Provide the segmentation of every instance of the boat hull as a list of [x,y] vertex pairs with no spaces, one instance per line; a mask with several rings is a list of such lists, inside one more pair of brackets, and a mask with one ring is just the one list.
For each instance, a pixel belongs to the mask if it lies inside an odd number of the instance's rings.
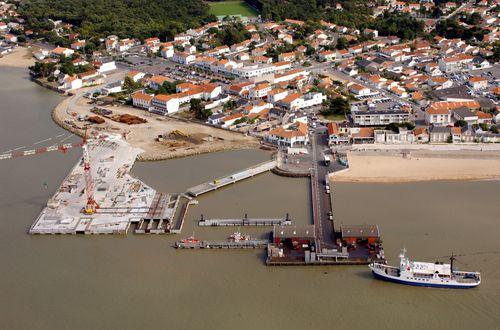
[[389,282],[407,285],[416,286],[430,287],[439,288],[464,289],[468,289],[473,288],[479,285],[481,283],[464,284],[460,285],[450,284],[443,284],[427,282],[425,283],[409,281],[401,279],[391,276],[386,276],[378,273],[372,270],[372,273],[375,278]]

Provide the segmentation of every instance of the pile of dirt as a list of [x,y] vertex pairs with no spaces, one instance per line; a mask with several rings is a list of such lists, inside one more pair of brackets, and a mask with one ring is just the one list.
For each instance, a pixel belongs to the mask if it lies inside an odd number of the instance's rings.
[[123,114],[121,115],[117,115],[112,117],[112,120],[122,123],[128,124],[129,125],[133,125],[138,124],[147,123],[147,120],[143,118],[133,115],[127,114]]
[[185,148],[190,146],[203,144],[205,142],[209,142],[213,141],[213,137],[207,134],[201,133],[188,134],[180,130],[174,130],[168,133],[160,135],[157,137],[156,141],[161,143],[161,145],[165,146],[170,149],[177,148]]
[[89,122],[97,124],[101,124],[105,122],[106,121],[102,118],[98,116],[89,116],[87,119]]

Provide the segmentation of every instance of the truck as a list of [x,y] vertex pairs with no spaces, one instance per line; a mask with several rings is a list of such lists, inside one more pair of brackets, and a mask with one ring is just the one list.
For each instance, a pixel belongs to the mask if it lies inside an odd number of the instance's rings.
[[327,166],[329,166],[331,162],[331,157],[329,155],[323,154],[324,165]]

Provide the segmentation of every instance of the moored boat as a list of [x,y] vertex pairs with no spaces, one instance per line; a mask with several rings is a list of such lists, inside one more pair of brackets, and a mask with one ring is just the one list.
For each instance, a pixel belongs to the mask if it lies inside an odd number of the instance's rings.
[[461,271],[453,269],[453,263],[455,259],[452,254],[450,259],[451,263],[447,264],[437,262],[433,263],[412,261],[405,255],[407,250],[403,249],[399,255],[400,259],[399,268],[376,262],[371,263],[369,266],[375,278],[391,282],[409,285],[446,288],[472,288],[478,286],[481,282],[481,276],[479,272]]

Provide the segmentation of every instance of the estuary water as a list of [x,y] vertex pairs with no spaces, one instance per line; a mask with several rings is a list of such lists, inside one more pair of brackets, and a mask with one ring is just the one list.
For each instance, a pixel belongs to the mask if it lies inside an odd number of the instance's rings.
[[[457,265],[464,269],[482,271],[483,283],[479,288],[470,290],[429,289],[396,285],[372,279],[366,267],[265,267],[263,251],[177,251],[171,247],[175,240],[194,234],[200,238],[223,239],[231,233],[232,229],[198,228],[196,223],[201,214],[210,217],[239,217],[243,215],[277,217],[288,213],[296,225],[307,224],[311,221],[308,180],[284,178],[267,173],[201,197],[199,205],[191,207],[181,236],[29,236],[27,231],[46,202],[81,155],[81,151],[74,150],[64,154],[55,152],[41,155],[0,161],[0,329],[351,329],[423,329],[496,329],[500,327],[500,181],[385,184],[335,184],[333,188],[336,223],[377,223],[380,228],[389,262],[396,263],[399,249],[404,246],[413,257],[430,261],[453,252],[460,255]],[[30,82],[24,70],[0,67],[0,153],[13,149],[22,150],[77,140],[52,122],[49,112],[62,97]],[[255,149],[217,153],[166,161],[136,164],[132,173],[157,189],[166,192],[181,192],[194,185],[268,159],[270,154]],[[253,236],[265,237],[270,229],[244,229]]]

